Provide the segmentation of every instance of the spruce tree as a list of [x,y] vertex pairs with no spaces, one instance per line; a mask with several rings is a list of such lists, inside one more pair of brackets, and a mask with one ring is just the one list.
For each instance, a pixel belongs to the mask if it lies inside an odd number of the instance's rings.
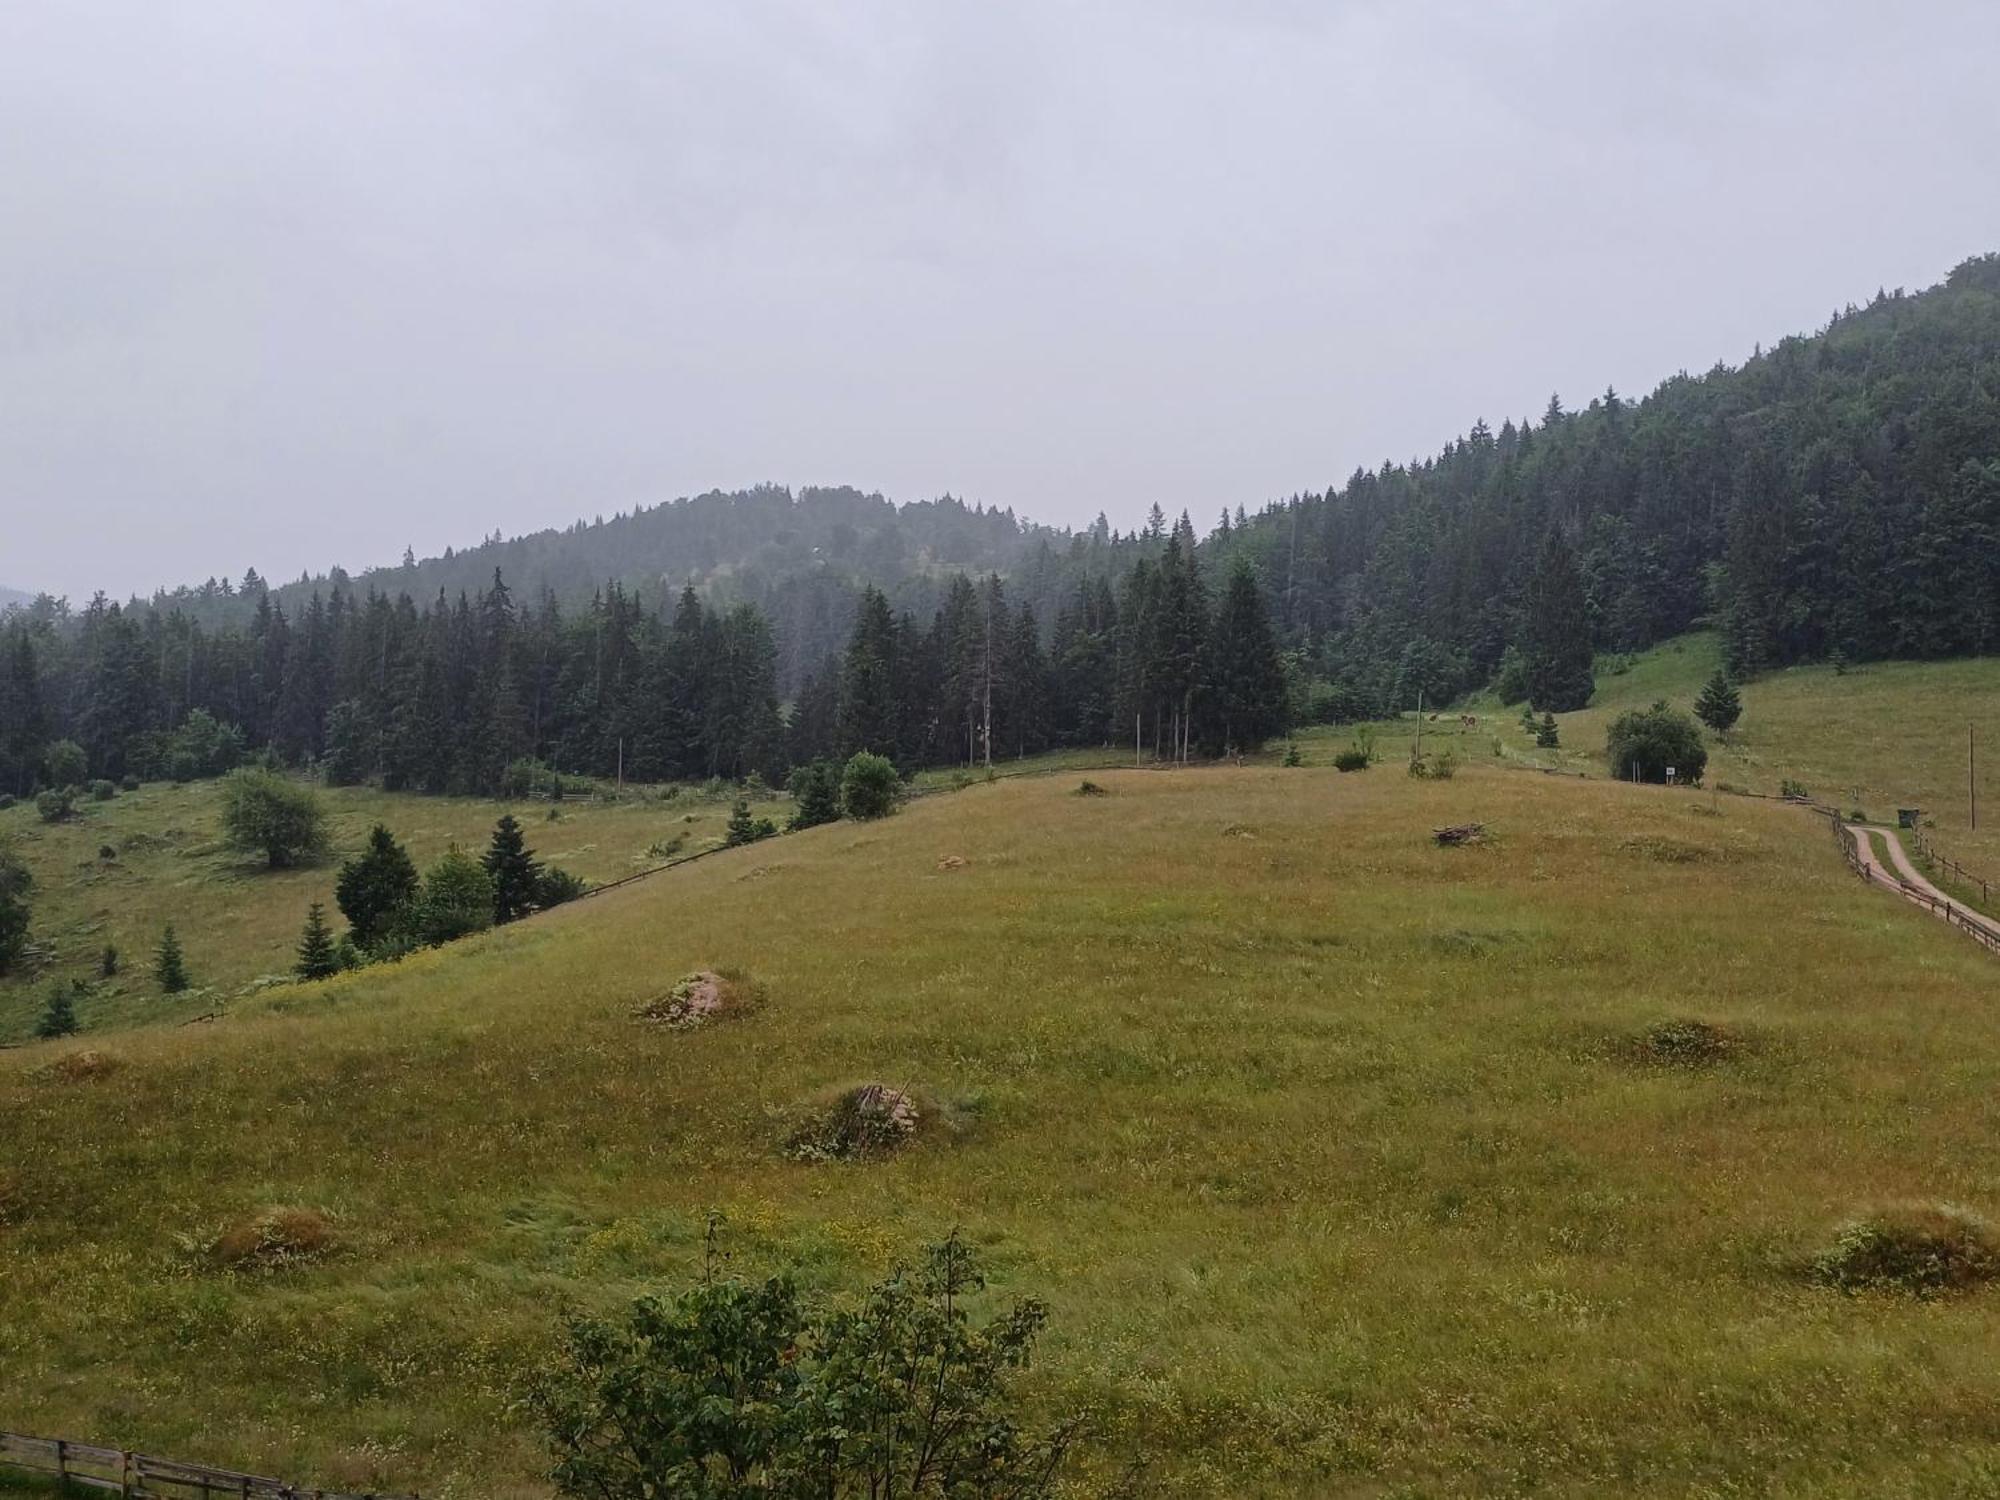
[[154,976],[164,994],[178,994],[189,988],[190,980],[186,970],[183,952],[172,923],[167,923],[164,929],[155,955]]
[[37,1024],[35,1033],[38,1038],[51,1039],[75,1034],[81,1027],[74,1010],[74,982],[58,981],[52,988],[43,1013]]
[[1560,738],[1558,726],[1552,714],[1545,713],[1536,728],[1536,745],[1540,748],[1554,749],[1560,747]]
[[1211,732],[1204,736],[1218,750],[1255,753],[1268,738],[1286,728],[1287,697],[1283,665],[1272,631],[1268,610],[1248,562],[1240,560],[1232,568],[1210,633],[1206,676],[1209,684]]
[[739,798],[735,802],[726,826],[725,847],[735,847],[754,841],[756,837],[756,825],[750,814],[747,801]]
[[1594,689],[1592,641],[1587,601],[1571,549],[1559,528],[1551,528],[1527,593],[1523,650],[1524,676],[1532,706],[1544,712],[1566,712],[1586,707]]
[[496,926],[508,923],[533,911],[541,874],[540,863],[526,846],[521,826],[511,814],[502,816],[496,825],[488,850],[480,862],[493,884],[493,920]]
[[362,856],[343,864],[336,881],[336,902],[350,925],[354,941],[365,950],[379,944],[401,924],[415,902],[419,879],[413,861],[385,826],[377,824]]
[[1723,671],[1718,670],[1707,682],[1695,705],[1696,715],[1715,733],[1724,734],[1739,720],[1742,708],[1739,692]]
[[323,905],[318,901],[311,903],[297,952],[295,971],[298,978],[310,981],[332,977],[341,967],[333,939],[325,919]]

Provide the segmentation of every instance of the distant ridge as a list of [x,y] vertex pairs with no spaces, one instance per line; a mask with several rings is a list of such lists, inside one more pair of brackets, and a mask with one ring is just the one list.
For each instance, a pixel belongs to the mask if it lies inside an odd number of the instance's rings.
[[0,611],[14,604],[28,604],[34,596],[28,592],[0,585]]

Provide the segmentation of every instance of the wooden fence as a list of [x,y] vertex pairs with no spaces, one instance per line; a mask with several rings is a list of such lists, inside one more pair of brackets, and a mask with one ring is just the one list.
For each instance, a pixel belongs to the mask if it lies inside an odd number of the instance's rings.
[[1862,859],[1857,846],[1857,838],[1867,836],[1866,829],[1857,825],[1852,835],[1836,810],[1815,806],[1814,811],[1826,814],[1834,836],[1850,869],[1870,883],[1896,893],[1970,936],[1990,952],[2000,956],[2000,935],[1992,925],[1950,898],[1936,895],[1912,884],[1900,874]]
[[47,1476],[60,1487],[95,1490],[133,1500],[307,1500],[418,1500],[415,1495],[329,1491],[271,1478],[57,1438],[44,1438],[0,1430],[0,1464]]
[[1969,889],[1975,886],[1980,890],[1982,905],[1991,905],[1991,888],[1987,879],[1969,871],[1955,860],[1943,854],[1924,834],[1921,828],[1912,827],[1909,831],[1911,841],[1921,855],[1935,865],[1939,870],[1952,876]]

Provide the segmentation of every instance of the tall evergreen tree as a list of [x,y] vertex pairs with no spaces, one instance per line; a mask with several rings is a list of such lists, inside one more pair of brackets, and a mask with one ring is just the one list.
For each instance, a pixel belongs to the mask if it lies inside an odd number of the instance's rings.
[[1718,670],[1709,679],[1696,701],[1695,708],[1696,716],[1714,732],[1724,734],[1739,720],[1742,710],[1740,694],[1725,672]]
[[164,994],[177,994],[189,989],[190,983],[183,952],[173,925],[170,921],[164,928],[155,953],[154,978]]
[[40,1039],[54,1039],[75,1034],[81,1028],[74,1007],[76,986],[74,982],[57,980],[52,986],[44,1010],[36,1025],[35,1034]]
[[418,889],[418,875],[412,859],[384,825],[375,825],[363,854],[343,864],[336,879],[336,902],[349,923],[355,943],[365,949],[376,947],[401,925],[414,904]]
[[541,874],[540,863],[526,846],[521,825],[510,813],[498,819],[487,851],[480,862],[493,885],[493,923],[503,925],[533,911]]
[[315,901],[311,905],[298,947],[294,972],[299,979],[309,981],[324,979],[339,972],[340,965],[334,942],[326,921],[322,903]]
[[1526,597],[1522,652],[1524,675],[1532,707],[1545,712],[1566,712],[1586,707],[1594,690],[1593,654],[1587,602],[1572,552],[1559,527],[1550,529]]
[[1231,569],[1210,635],[1205,675],[1209,688],[1211,730],[1204,736],[1213,748],[1236,753],[1253,752],[1287,727],[1286,682],[1268,610],[1249,564],[1239,559]]

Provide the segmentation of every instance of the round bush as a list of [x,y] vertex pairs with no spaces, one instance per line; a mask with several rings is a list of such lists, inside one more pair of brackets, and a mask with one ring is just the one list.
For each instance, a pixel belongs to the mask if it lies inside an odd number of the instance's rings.
[[1663,783],[1669,766],[1674,769],[1676,781],[1693,784],[1701,781],[1707,758],[1699,726],[1692,717],[1671,707],[1662,699],[1648,709],[1628,711],[1613,721],[1607,736],[1607,764],[1611,774],[1619,779]]
[[115,784],[108,779],[100,778],[90,781],[89,790],[92,799],[96,801],[105,801],[112,800],[116,792]]
[[1846,1224],[1812,1262],[1814,1278],[1847,1291],[1899,1291],[1923,1297],[1969,1288],[2000,1275],[2000,1244],[1990,1226],[1975,1215],[1949,1204],[1920,1204],[1885,1208]]
[[886,758],[862,750],[855,754],[848,762],[843,772],[841,786],[842,808],[847,817],[859,820],[879,818],[893,811],[900,782],[894,767]]

